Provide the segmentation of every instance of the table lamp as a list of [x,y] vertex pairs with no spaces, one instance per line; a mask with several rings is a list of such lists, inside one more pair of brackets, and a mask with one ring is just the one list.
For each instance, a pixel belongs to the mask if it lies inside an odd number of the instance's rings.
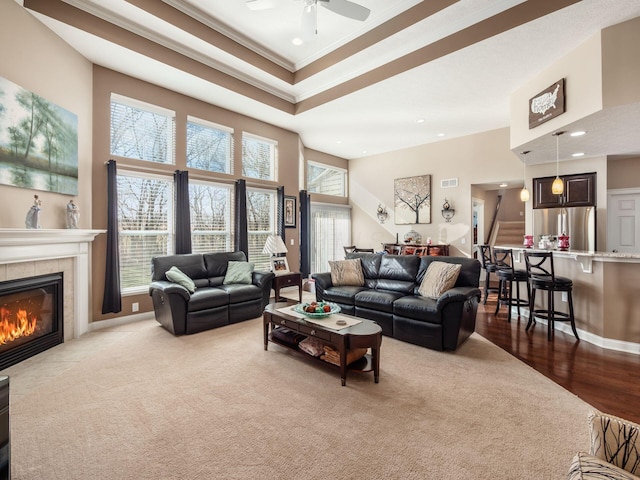
[[288,252],[287,248],[282,238],[278,235],[269,235],[265,243],[262,253],[273,257]]

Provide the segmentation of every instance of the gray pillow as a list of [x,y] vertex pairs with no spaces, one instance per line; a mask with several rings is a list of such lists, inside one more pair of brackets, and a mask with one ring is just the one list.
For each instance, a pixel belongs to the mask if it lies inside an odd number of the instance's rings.
[[191,293],[195,293],[195,284],[192,279],[185,274],[175,266],[172,266],[165,274],[168,280],[174,283],[176,283],[184,287]]
[[252,273],[254,270],[254,263],[239,261],[229,261],[224,279],[222,284],[252,284]]

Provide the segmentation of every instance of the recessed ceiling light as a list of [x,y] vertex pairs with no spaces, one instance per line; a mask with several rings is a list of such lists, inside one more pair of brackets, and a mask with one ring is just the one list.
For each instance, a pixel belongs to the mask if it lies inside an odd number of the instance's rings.
[[570,133],[570,136],[574,137],[581,136],[587,133],[585,132],[587,131],[577,131]]
[[437,136],[439,137],[443,137],[446,135],[443,133],[438,133]]
[[342,140],[337,140],[336,142],[337,144],[341,144],[342,142]]
[[363,154],[367,154],[367,150],[363,150],[362,152]]
[[416,122],[417,123],[424,123],[425,121],[425,119],[423,118],[419,118],[421,119],[417,119]]
[[504,188],[508,186],[508,184],[506,183],[501,183],[499,186],[502,188]]
[[584,152],[577,152],[572,154],[572,157],[579,157],[584,156]]
[[292,39],[292,44],[296,46],[299,46],[303,44],[303,40],[299,37],[296,37]]

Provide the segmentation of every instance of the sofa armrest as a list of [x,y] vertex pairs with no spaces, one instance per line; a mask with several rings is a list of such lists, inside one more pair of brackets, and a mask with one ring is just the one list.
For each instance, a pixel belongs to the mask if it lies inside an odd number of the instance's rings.
[[567,476],[567,480],[604,480],[637,480],[638,477],[599,458],[580,451],[574,456]]
[[454,287],[445,292],[437,299],[436,306],[437,310],[440,311],[447,305],[453,302],[457,302],[464,303],[468,299],[475,296],[479,299],[481,298],[481,290],[476,287],[468,287]]
[[266,288],[270,289],[271,285],[270,285],[272,281],[275,276],[273,272],[261,271],[254,271],[252,277],[252,283],[262,289]]
[[160,290],[168,295],[178,295],[184,298],[184,300],[188,302],[191,297],[190,292],[184,287],[176,283],[171,282],[167,281],[152,281],[149,287],[149,293],[151,296],[154,290]]
[[325,301],[325,291],[333,286],[330,272],[323,272],[321,273],[315,273],[311,275],[315,282],[316,301]]
[[589,424],[591,443],[590,454],[627,471],[635,475],[640,475],[640,425],[617,417],[593,411],[589,416]]

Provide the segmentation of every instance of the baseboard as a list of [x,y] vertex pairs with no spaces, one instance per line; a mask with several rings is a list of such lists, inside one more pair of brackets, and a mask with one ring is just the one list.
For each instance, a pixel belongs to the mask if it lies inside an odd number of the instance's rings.
[[124,316],[111,319],[103,320],[92,322],[88,325],[88,331],[92,331],[133,323],[138,321],[151,319],[155,318],[154,316],[154,312],[144,312],[136,314]]
[[[587,331],[576,328],[581,341],[585,341],[605,349],[640,355],[640,344],[638,343],[605,338]],[[561,322],[557,322],[554,329],[573,336],[573,332],[569,323]],[[526,308],[521,310],[521,316],[529,320],[529,312]],[[546,326],[548,322],[544,319],[536,318],[536,322]],[[517,314],[517,308],[512,306],[512,317]]]

